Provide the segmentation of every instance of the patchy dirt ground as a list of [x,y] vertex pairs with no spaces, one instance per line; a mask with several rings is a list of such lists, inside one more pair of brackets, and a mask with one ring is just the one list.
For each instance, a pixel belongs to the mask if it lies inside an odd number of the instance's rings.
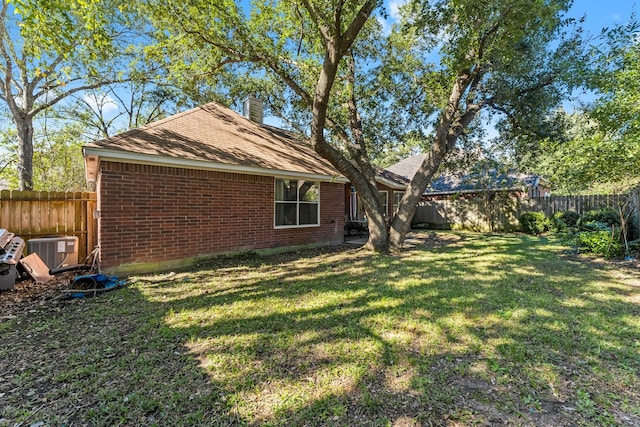
[[12,319],[17,316],[43,306],[48,306],[55,305],[59,301],[67,296],[66,290],[70,289],[70,285],[77,274],[69,272],[55,276],[55,280],[45,283],[38,283],[31,279],[18,280],[13,290],[0,290],[0,321]]

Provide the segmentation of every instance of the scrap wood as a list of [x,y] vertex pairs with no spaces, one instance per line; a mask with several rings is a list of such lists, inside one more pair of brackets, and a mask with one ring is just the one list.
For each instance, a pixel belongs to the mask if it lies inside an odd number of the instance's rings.
[[49,274],[49,268],[44,262],[38,254],[35,252],[19,260],[19,263],[30,276],[38,283],[46,283],[54,280],[54,276]]

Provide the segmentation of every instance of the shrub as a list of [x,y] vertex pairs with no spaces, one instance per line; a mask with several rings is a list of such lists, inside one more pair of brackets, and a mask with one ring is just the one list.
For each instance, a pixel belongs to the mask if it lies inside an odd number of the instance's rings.
[[552,228],[554,232],[563,232],[576,227],[581,217],[577,212],[573,211],[566,211],[564,212],[557,212],[552,216],[551,220]]
[[520,216],[519,220],[522,231],[528,234],[536,235],[542,233],[550,229],[550,223],[548,219],[543,212],[533,212],[525,212]]
[[614,233],[610,230],[605,230],[582,232],[578,234],[580,251],[611,258],[622,254],[623,250],[622,246],[619,242],[619,233]]
[[588,231],[607,231],[611,232],[611,226],[608,224],[604,222],[594,221],[582,222],[582,223],[582,228]]
[[590,222],[594,222],[604,223],[610,226],[614,225],[619,226],[620,222],[619,213],[614,209],[608,208],[604,208],[606,209],[591,210],[584,213],[581,219],[581,225]]

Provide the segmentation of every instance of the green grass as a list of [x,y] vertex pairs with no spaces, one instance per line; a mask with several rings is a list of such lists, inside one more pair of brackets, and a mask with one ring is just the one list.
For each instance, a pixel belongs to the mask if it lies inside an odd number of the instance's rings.
[[51,306],[0,324],[0,426],[43,422],[47,425],[364,425],[368,426],[449,425],[640,425],[640,282],[638,271],[564,255],[564,248],[555,240],[530,236],[440,232],[433,234],[421,233],[426,242],[395,256],[374,255],[356,250],[329,251],[315,250],[269,257],[244,257],[213,260],[196,271],[132,278],[129,286],[97,298]]

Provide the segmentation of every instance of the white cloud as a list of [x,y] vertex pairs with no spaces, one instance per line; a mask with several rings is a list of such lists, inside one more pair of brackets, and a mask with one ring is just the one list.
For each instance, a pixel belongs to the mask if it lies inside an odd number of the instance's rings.
[[382,16],[378,15],[376,15],[376,19],[377,19],[382,29],[383,34],[388,35],[391,29],[391,23],[387,20],[385,20]]
[[108,113],[110,112],[117,111],[119,108],[117,104],[113,98],[109,94],[91,93],[87,93],[83,95],[83,101],[92,108],[96,112]]
[[388,0],[385,6],[385,10],[387,14],[386,18],[380,15],[377,15],[376,18],[381,26],[384,34],[388,34],[391,30],[391,26],[398,21],[401,17],[400,12],[400,8],[408,3],[409,0]]
[[388,12],[389,10],[390,18],[394,21],[396,21],[400,19],[400,8],[408,3],[408,0],[390,0],[388,4]]

